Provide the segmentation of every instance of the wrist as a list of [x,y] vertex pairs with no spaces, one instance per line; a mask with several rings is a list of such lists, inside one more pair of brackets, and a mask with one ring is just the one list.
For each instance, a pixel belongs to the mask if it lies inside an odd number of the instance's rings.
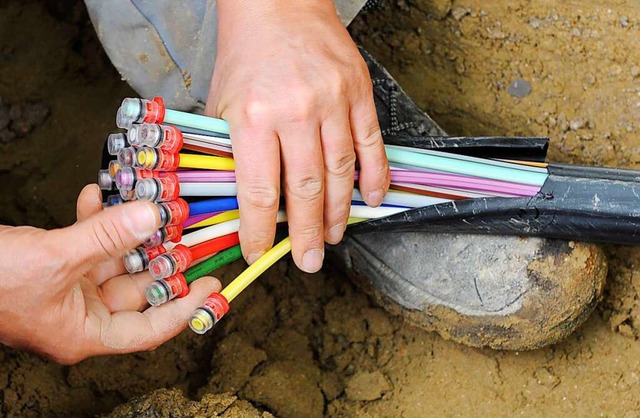
[[218,0],[217,5],[219,17],[219,26],[229,19],[238,18],[258,19],[270,14],[272,15],[284,12],[292,12],[296,13],[305,10],[315,10],[319,13],[325,13],[329,12],[337,16],[337,12],[333,0],[308,0],[304,1],[298,0]]

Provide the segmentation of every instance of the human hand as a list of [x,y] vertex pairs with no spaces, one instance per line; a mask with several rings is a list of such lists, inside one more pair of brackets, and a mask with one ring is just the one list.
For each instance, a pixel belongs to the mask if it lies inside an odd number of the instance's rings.
[[324,255],[324,241],[334,244],[340,241],[346,228],[353,188],[356,154],[360,165],[360,189],[370,207],[380,205],[389,185],[389,170],[373,99],[372,85],[366,64],[339,19],[332,0],[305,1],[219,0],[218,5],[219,19],[217,56],[206,113],[229,121],[236,166],[241,225],[239,233],[245,258],[251,263],[267,250],[273,243],[282,176],[294,262],[304,271],[314,272],[320,269]]
[[126,274],[121,260],[124,253],[136,246],[158,229],[160,223],[159,214],[154,205],[148,202],[133,202],[103,210],[98,185],[88,185],[80,194],[77,205],[78,222],[67,228],[49,231],[28,227],[0,227],[0,265],[3,269],[3,278],[0,284],[0,341],[7,345],[40,353],[61,363],[71,364],[94,355],[134,352],[153,349],[176,335],[186,327],[189,316],[212,292],[220,290],[220,283],[214,278],[202,278],[192,284],[188,295],[159,307],[147,308],[143,289],[153,280],[148,272],[131,275]]

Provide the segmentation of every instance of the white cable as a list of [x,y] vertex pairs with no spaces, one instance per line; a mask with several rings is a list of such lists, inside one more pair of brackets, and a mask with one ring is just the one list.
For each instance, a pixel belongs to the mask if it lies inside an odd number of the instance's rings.
[[199,183],[180,182],[180,196],[205,197],[237,196],[237,187],[236,183],[205,182]]

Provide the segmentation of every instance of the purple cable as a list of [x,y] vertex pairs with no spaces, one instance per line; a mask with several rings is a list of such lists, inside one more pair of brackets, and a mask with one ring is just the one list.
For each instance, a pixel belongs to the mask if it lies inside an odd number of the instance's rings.
[[231,171],[205,170],[185,170],[183,171],[180,170],[173,172],[177,175],[180,182],[235,182],[236,180],[235,172]]
[[186,228],[217,215],[223,212],[216,212],[214,213],[204,213],[202,214],[189,217],[183,224],[183,228]]
[[[539,192],[541,187],[490,179],[438,172],[407,170],[391,170],[391,182],[396,183],[408,183],[418,185],[442,187],[465,190],[504,194],[516,196],[532,196]],[[235,172],[231,171],[201,170],[187,170],[175,172],[181,182],[189,183],[208,182],[236,182]],[[359,178],[359,174],[356,170],[355,179]]]
[[393,173],[390,180],[394,183],[406,183],[429,186],[435,186],[475,191],[506,194],[517,196],[532,196],[539,192],[540,187],[536,186],[486,179],[471,177],[452,177],[451,175],[443,174],[415,175],[416,174]]

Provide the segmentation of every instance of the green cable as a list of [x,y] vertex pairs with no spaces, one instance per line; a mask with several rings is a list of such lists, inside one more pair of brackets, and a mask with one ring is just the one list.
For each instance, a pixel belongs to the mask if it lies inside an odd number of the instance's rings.
[[184,276],[187,283],[190,284],[194,281],[204,276],[241,258],[242,254],[240,245],[236,245],[216,254],[202,262],[188,269],[184,272]]

